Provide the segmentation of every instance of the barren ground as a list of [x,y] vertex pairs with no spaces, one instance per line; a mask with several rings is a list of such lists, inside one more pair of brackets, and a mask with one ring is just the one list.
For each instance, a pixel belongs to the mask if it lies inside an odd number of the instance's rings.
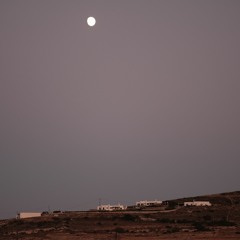
[[233,193],[227,193],[216,195],[197,197],[194,199],[200,199],[209,200],[214,203],[212,207],[184,207],[180,204],[187,199],[179,199],[170,201],[168,206],[163,212],[163,208],[155,209],[151,208],[134,211],[104,212],[68,212],[29,219],[23,219],[19,220],[13,219],[0,221],[0,240],[11,240],[15,239],[22,240],[41,240],[45,239],[72,240],[96,239],[100,240],[109,239],[123,239],[127,240],[160,239],[176,239],[216,239],[220,240],[227,239],[240,239],[240,192]]

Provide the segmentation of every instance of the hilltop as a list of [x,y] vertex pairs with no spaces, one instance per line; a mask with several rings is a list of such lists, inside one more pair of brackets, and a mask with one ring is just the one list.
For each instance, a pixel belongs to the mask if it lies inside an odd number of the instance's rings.
[[[240,239],[240,191],[210,195],[190,197],[172,200],[164,201],[162,207],[148,207],[140,209],[110,212],[87,211],[83,212],[67,212],[48,215],[34,218],[5,220],[0,221],[0,239],[4,240],[17,239],[25,240],[56,239],[62,240],[95,239],[139,239],[151,239]],[[184,207],[183,203],[187,201],[210,201],[213,206],[190,206]]]

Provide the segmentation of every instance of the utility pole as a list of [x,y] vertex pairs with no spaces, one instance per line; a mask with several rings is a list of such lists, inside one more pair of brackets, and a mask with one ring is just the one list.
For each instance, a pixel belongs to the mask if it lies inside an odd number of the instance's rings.
[[99,198],[99,206],[103,205],[102,204],[102,200],[103,199]]
[[49,215],[51,213],[51,209],[49,204],[48,206],[48,211]]

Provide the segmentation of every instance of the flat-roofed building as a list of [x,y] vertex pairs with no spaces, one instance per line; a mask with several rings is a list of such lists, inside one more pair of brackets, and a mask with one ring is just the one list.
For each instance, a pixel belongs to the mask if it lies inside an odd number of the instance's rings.
[[190,202],[184,202],[184,206],[212,206],[212,204],[208,201],[194,201]]
[[99,205],[97,208],[98,211],[113,211],[124,210],[128,207],[124,207],[126,206],[120,204],[116,205],[112,205],[108,204],[109,205]]
[[41,215],[41,213],[37,212],[20,212],[22,213],[18,213],[16,217],[18,219],[31,218],[36,217],[40,217]]
[[150,201],[144,200],[146,201],[142,201],[136,202],[136,206],[140,207],[143,206],[157,206],[162,204],[162,201],[157,200],[151,201]]

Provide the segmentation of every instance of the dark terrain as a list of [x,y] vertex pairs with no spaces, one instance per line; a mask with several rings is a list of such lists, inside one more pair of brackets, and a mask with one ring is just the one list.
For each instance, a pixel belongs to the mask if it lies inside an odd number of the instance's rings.
[[[187,198],[165,201],[163,206],[157,207],[151,207],[133,210],[110,212],[99,212],[95,211],[77,212],[67,212],[28,219],[13,219],[0,221],[0,240],[18,239],[25,240],[56,239],[62,240],[67,239],[71,240],[84,239],[149,239],[240,239],[240,191],[236,192],[194,197],[195,198]],[[212,207],[183,207],[183,201],[191,201],[198,200],[211,201]]]

